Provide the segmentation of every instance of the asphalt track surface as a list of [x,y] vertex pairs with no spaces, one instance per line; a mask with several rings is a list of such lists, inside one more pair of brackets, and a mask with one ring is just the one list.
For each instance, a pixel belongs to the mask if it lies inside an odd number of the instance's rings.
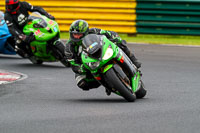
[[103,87],[85,92],[79,89],[76,85],[73,72],[68,68],[63,67],[60,63],[46,63],[40,66],[31,64],[28,60],[22,59],[18,56],[10,56],[0,55],[0,69],[15,71],[29,75],[27,79],[10,84],[0,86],[0,133],[199,133],[200,127],[200,75],[200,48],[196,47],[176,47],[149,45],[129,45],[130,48],[134,50],[137,57],[142,63],[143,78],[148,94],[144,99],[137,100],[133,103],[128,103],[122,98],[116,95],[107,96],[104,91]]

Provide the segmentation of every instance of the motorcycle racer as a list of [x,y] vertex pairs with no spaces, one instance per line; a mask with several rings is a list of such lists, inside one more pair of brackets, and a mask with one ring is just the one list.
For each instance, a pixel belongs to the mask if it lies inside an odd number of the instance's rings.
[[[7,0],[5,1],[6,3],[5,20],[8,26],[9,30],[12,35],[12,39],[9,39],[10,43],[11,44],[15,43],[19,48],[17,52],[20,54],[23,54],[20,52],[25,52],[24,54],[29,57],[31,56],[31,52],[30,48],[29,43],[35,40],[34,36],[32,35],[25,35],[23,32],[23,27],[26,25],[29,15],[28,11],[33,12],[38,12],[53,20],[55,20],[54,16],[53,16],[48,13],[42,8],[38,6],[33,6],[29,3],[25,2],[26,1],[21,2],[18,0]],[[22,49],[23,51],[19,50]]]
[[142,67],[141,66],[141,63],[135,58],[134,54],[130,52],[130,51],[126,45],[126,42],[121,39],[116,32],[104,30],[96,28],[93,28],[89,29],[89,26],[87,22],[83,20],[76,20],[71,24],[69,32],[70,32],[70,38],[67,43],[66,46],[66,52],[68,57],[68,61],[70,62],[72,69],[75,73],[75,77],[77,82],[77,86],[82,89],[84,90],[88,90],[94,88],[96,88],[100,86],[100,83],[94,79],[94,78],[91,73],[85,70],[81,60],[82,44],[82,38],[89,34],[105,35],[109,40],[113,42],[122,49],[136,66],[138,68]]

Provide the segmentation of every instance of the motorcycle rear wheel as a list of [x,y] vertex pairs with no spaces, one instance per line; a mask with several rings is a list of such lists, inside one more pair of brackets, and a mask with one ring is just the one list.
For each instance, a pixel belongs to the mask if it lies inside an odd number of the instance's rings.
[[136,100],[136,96],[134,92],[131,92],[131,91],[123,82],[113,69],[114,68],[112,68],[108,70],[105,75],[108,83],[112,85],[111,86],[119,92],[121,96],[129,102],[134,102]]

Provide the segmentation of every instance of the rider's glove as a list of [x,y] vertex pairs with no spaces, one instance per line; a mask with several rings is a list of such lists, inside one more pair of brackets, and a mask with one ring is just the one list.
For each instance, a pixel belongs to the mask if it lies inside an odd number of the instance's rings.
[[55,20],[55,17],[50,14],[48,14],[47,17],[52,20]]
[[35,36],[33,35],[28,36],[28,35],[21,34],[20,36],[19,34],[19,39],[20,39],[26,43],[29,43],[35,40]]
[[78,73],[79,71],[79,74],[85,73],[86,71],[84,65],[82,64],[79,68]]
[[75,73],[79,74],[83,74],[86,73],[86,69],[84,68],[83,63],[82,65],[78,65],[76,66],[72,65],[72,69]]

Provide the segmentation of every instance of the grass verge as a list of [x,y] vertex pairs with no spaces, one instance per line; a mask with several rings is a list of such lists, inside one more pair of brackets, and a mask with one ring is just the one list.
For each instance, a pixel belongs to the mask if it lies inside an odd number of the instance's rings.
[[[155,35],[143,34],[139,34],[135,36],[129,36],[126,34],[119,34],[121,38],[127,41],[127,42],[140,43],[157,44],[162,44],[183,45],[193,45],[200,46],[200,36],[193,36],[177,35]],[[61,39],[69,39],[69,33],[67,32],[62,32],[61,35]]]

